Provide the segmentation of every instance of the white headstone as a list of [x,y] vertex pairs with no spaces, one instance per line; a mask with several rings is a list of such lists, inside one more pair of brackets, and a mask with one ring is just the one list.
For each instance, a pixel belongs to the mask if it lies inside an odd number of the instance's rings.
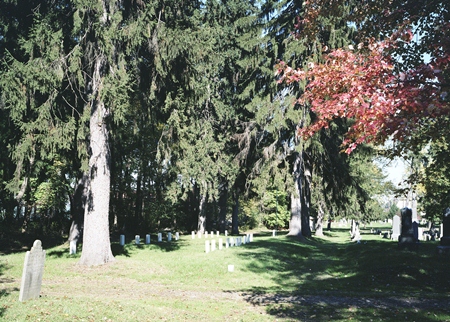
[[401,221],[400,216],[396,215],[393,217],[392,232],[393,232],[391,238],[393,240],[397,242],[401,233]]
[[150,234],[146,234],[146,239],[145,243],[148,244],[152,243],[151,242],[151,238]]
[[125,242],[125,235],[120,235],[120,246],[124,246]]
[[33,244],[31,250],[26,252],[22,276],[20,292],[19,297],[19,301],[25,301],[29,299],[34,299],[39,298],[42,282],[43,273],[45,260],[45,250],[42,249],[42,245],[40,240],[36,240]]
[[276,230],[273,230],[272,233],[272,237],[275,237],[276,235]]
[[139,235],[135,235],[135,244],[138,245],[140,244],[140,236]]
[[77,240],[71,240],[70,243],[70,248],[69,253],[70,255],[75,254],[76,254],[77,244]]
[[229,231],[225,230],[225,236],[228,236],[228,232]]
[[215,251],[216,249],[216,242],[213,238],[213,240],[211,240],[211,251]]
[[218,249],[221,250],[222,250],[223,246],[223,243],[222,238],[219,238],[218,241],[219,245],[218,243]]
[[250,242],[253,242],[253,233],[250,233]]
[[199,239],[203,236],[202,235],[200,231],[199,230],[197,234]]
[[162,233],[158,233],[158,242],[162,242]]
[[214,236],[214,232],[212,230],[210,233],[211,238],[215,237]]
[[233,272],[234,270],[234,265],[228,265],[228,272]]
[[195,233],[196,232],[192,231],[192,239],[195,239]]
[[167,238],[167,239],[170,243],[172,240],[172,234],[173,233],[169,232]]
[[179,238],[179,232],[176,232],[175,238],[178,242]]
[[226,238],[225,247],[225,248],[229,248],[230,242],[230,238]]
[[218,238],[220,234],[218,230],[216,233],[216,234]]
[[205,232],[205,238],[209,237],[208,236],[208,232],[206,230]]
[[205,240],[205,253],[209,253],[210,251],[210,242],[209,240]]
[[230,247],[233,247],[234,245],[234,238],[232,237],[230,237]]

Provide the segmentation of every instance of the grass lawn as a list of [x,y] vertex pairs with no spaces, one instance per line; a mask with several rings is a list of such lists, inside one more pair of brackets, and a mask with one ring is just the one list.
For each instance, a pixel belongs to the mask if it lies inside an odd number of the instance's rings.
[[[369,225],[362,233],[362,244],[349,242],[349,228],[334,228],[323,237],[300,241],[281,235],[273,238],[269,232],[257,232],[252,243],[204,254],[205,240],[182,235],[179,241],[156,243],[145,245],[126,244],[123,248],[114,242],[112,247],[117,261],[100,267],[87,268],[76,265],[80,254],[69,256],[68,244],[46,249],[47,254],[40,300],[18,301],[24,257],[24,251],[0,256],[0,320],[7,321],[266,321],[450,321],[450,255],[439,255],[436,251],[437,242],[422,242],[418,251],[398,250],[396,242],[371,234]],[[234,265],[234,272],[227,272],[230,264]]]

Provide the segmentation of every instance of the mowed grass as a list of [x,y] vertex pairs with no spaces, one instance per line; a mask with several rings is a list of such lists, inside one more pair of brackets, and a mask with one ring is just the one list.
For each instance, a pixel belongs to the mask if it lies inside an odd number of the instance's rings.
[[[135,245],[130,242],[122,248],[115,242],[112,246],[117,261],[103,266],[87,268],[77,265],[79,254],[70,257],[67,244],[48,249],[40,298],[22,303],[18,301],[24,253],[14,253],[0,257],[0,320],[11,321],[266,321],[450,321],[450,255],[439,255],[436,251],[437,242],[422,242],[418,251],[398,250],[397,243],[369,233],[370,227],[363,231],[362,244],[350,243],[348,228],[334,228],[323,237],[300,241],[283,235],[272,237],[270,232],[257,232],[252,243],[204,254],[205,240],[182,235],[179,241],[156,243],[149,245]],[[228,272],[228,265],[234,265],[234,272]]]

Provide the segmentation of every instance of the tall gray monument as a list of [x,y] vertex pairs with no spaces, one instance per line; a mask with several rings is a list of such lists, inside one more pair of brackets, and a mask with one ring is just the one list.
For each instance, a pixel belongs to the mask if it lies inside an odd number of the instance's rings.
[[42,245],[40,240],[35,240],[31,249],[32,250],[26,252],[25,258],[22,277],[19,297],[19,301],[25,301],[31,299],[39,298],[42,282],[43,273],[45,260],[45,250],[42,249]]
[[400,248],[407,248],[413,250],[417,250],[418,246],[418,240],[414,234],[414,229],[412,219],[412,210],[406,207],[401,209],[401,233],[399,237],[399,244],[398,244]]

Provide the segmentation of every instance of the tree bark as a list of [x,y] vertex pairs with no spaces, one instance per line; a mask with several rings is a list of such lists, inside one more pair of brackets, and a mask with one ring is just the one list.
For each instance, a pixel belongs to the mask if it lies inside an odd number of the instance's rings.
[[301,202],[303,192],[302,181],[302,157],[301,153],[296,153],[296,154],[293,166],[294,191],[291,195],[291,216],[289,224],[289,231],[288,236],[293,236],[302,237],[302,200]]
[[107,65],[105,55],[98,51],[95,60],[92,81],[92,94],[90,122],[89,155],[89,174],[87,182],[87,200],[85,208],[82,252],[79,264],[89,266],[101,265],[115,260],[111,250],[109,226],[110,179],[110,164],[109,135],[107,127],[107,121],[108,111],[100,97],[100,93],[104,71]]
[[321,237],[322,235],[323,237],[323,226],[324,212],[321,201],[320,203],[319,201],[318,207],[317,222],[316,221],[315,232],[315,236]]
[[233,194],[234,194],[234,200],[232,216],[232,229],[231,234],[234,235],[238,235],[239,233],[239,222],[238,218],[239,212],[239,192],[236,188]]
[[221,234],[224,234],[226,229],[227,229],[226,220],[227,209],[228,191],[228,185],[225,181],[222,188],[220,191],[219,204],[219,230]]

